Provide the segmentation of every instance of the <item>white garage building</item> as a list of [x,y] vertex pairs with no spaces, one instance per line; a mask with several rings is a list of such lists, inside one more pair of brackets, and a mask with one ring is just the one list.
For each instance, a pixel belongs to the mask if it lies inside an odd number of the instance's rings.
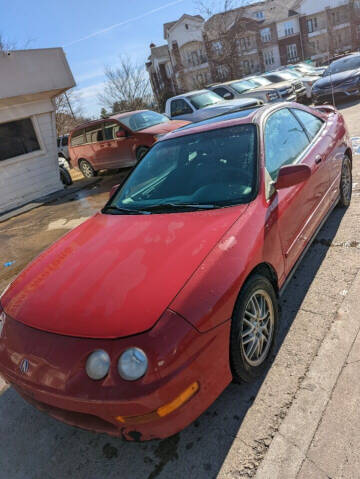
[[54,192],[63,188],[59,178],[56,137],[54,97],[64,92],[75,85],[74,79],[62,49],[57,47],[49,49],[23,50],[0,52],[0,214],[36,199]]

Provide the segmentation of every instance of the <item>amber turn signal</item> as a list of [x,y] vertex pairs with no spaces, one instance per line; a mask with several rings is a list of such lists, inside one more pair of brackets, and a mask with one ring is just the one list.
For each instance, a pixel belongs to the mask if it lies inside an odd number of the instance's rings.
[[195,382],[190,386],[171,402],[159,408],[155,411],[151,413],[141,416],[135,416],[129,417],[117,416],[116,419],[119,422],[124,424],[128,423],[135,424],[151,422],[153,420],[164,417],[168,415],[179,408],[188,401],[196,394],[199,389],[199,382]]

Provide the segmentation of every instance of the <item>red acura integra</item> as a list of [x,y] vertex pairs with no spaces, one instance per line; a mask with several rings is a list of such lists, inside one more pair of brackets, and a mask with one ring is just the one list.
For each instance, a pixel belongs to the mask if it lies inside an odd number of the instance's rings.
[[230,114],[185,127],[157,142],[126,180],[112,195],[104,209],[44,252],[13,282],[1,298],[0,373],[26,400],[52,416],[73,425],[134,440],[146,440],[173,435],[188,425],[207,409],[233,379],[251,381],[263,373],[271,357],[279,319],[278,298],[313,238],[335,205],[349,206],[352,190],[352,151],[343,118],[333,107],[310,108],[288,102]]

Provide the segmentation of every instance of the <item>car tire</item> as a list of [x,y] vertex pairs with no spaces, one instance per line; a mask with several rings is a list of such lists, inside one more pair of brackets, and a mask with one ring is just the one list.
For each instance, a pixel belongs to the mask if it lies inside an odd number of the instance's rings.
[[149,150],[149,148],[147,147],[139,147],[136,152],[136,157],[138,163],[145,155]]
[[59,166],[60,174],[60,178],[62,182],[65,186],[69,186],[73,183],[72,178],[68,170],[64,167],[63,166]]
[[278,326],[279,318],[279,310],[277,297],[273,286],[269,280],[264,276],[255,274],[247,280],[240,293],[235,306],[232,320],[230,342],[230,362],[234,379],[237,382],[243,381],[248,382],[252,382],[261,376],[267,368],[274,349]]
[[352,166],[349,157],[345,156],[343,160],[342,167],[340,185],[340,193],[339,206],[343,208],[347,208],[350,206],[352,195]]
[[85,178],[92,178],[97,176],[97,173],[89,162],[85,160],[80,160],[79,164],[79,168]]

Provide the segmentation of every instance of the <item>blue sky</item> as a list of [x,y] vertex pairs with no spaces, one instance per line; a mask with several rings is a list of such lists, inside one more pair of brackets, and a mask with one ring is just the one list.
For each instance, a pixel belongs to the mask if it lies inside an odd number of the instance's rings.
[[115,0],[64,0],[60,2],[52,0],[0,0],[0,33],[11,42],[16,42],[19,49],[30,39],[29,48],[63,47],[81,94],[83,108],[86,113],[97,117],[101,108],[96,97],[104,81],[103,71],[105,65],[117,65],[119,55],[127,55],[137,61],[145,62],[149,54],[149,45],[152,41],[157,44],[163,43],[163,23],[177,19],[185,12],[192,14],[198,13],[195,2],[191,0]]
[[30,39],[29,48],[63,47],[76,81],[84,111],[87,115],[98,116],[100,111],[97,94],[102,88],[104,80],[104,65],[116,66],[120,55],[126,55],[139,62],[145,62],[150,52],[149,45],[152,41],[158,45],[164,43],[163,34],[163,24],[177,19],[184,13],[199,14],[195,0],[85,0],[64,0],[60,2],[55,0],[0,0],[0,33],[11,42],[16,42],[18,48],[23,47]]

